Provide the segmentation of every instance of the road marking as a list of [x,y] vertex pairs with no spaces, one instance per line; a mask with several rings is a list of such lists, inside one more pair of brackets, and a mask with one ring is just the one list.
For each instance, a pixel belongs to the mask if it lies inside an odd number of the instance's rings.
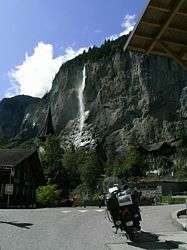
[[[96,211],[96,212],[103,212],[104,211],[104,209],[94,209],[94,211]],[[63,210],[61,212],[63,212],[63,213],[69,213],[69,212],[72,212],[73,210]],[[77,210],[78,212],[81,212],[81,213],[87,212],[88,210]],[[75,210],[76,211],[76,210]]]
[[89,211],[87,210],[78,210],[78,211],[83,213]]

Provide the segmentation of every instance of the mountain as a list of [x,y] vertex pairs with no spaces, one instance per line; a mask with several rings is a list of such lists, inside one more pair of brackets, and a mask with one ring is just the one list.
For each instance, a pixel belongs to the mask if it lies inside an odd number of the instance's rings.
[[[187,128],[186,117],[187,119],[187,72],[180,67],[176,62],[171,59],[157,56],[147,56],[143,54],[123,51],[123,46],[127,37],[124,36],[114,41],[107,41],[99,48],[94,47],[89,49],[89,51],[62,65],[53,82],[51,90],[41,100],[33,99],[32,106],[28,105],[25,109],[20,109],[19,118],[12,125],[11,112],[16,113],[13,111],[7,112],[7,117],[4,110],[3,121],[0,121],[1,133],[5,133],[12,137],[16,136],[25,140],[36,135],[43,125],[49,106],[50,106],[55,133],[60,136],[62,145],[64,148],[68,145],[73,144],[76,146],[97,147],[106,158],[111,151],[115,154],[119,154],[125,150],[131,145],[139,143],[148,143],[171,139]],[[84,126],[80,129],[80,120],[83,122]],[[7,125],[7,129],[2,127],[2,122]],[[85,76],[83,70],[85,67]]]
[[29,115],[29,110],[31,110],[33,106],[37,105],[40,99],[29,96],[24,95],[21,95],[10,98],[5,98],[1,101],[0,102],[0,135],[7,136],[5,137],[11,138],[17,135],[20,131],[24,124],[25,120]]

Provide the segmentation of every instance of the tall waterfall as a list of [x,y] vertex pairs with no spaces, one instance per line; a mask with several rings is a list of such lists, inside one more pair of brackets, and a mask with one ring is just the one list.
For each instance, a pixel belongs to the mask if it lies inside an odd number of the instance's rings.
[[83,71],[83,75],[82,82],[78,89],[78,94],[79,106],[80,120],[79,129],[81,133],[83,128],[84,127],[85,115],[84,97],[84,95],[83,94],[85,86],[86,74],[85,66],[84,65]]

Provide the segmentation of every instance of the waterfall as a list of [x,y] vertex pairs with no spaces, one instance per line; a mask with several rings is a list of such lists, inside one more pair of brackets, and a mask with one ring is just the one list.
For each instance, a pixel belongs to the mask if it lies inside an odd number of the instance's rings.
[[84,95],[83,94],[85,86],[86,74],[85,66],[84,65],[83,71],[83,75],[82,82],[78,89],[78,93],[79,107],[80,120],[79,129],[81,133],[83,128],[84,127],[85,115],[84,99]]

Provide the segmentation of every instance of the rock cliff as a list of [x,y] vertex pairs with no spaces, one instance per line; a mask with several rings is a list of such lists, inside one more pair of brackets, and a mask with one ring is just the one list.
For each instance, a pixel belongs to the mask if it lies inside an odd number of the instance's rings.
[[24,95],[20,95],[15,97],[9,98],[5,98],[1,101],[0,102],[0,135],[7,136],[5,137],[11,138],[15,136],[19,133],[27,119],[29,118],[29,110],[32,110],[38,103],[40,99]]
[[[23,116],[22,125],[24,120],[25,128],[30,128],[34,123],[37,131],[41,128],[49,105],[50,105],[55,133],[61,137],[61,141],[63,148],[72,143],[76,146],[86,146],[97,147],[107,156],[111,150],[116,154],[124,151],[131,145],[138,143],[149,143],[169,139],[175,136],[179,132],[184,131],[187,127],[186,119],[187,117],[187,73],[174,61],[167,58],[155,56],[147,56],[140,53],[124,52],[122,48],[126,38],[120,38],[120,41],[109,42],[98,49],[93,48],[88,52],[62,65],[53,82],[50,92],[43,98],[39,102],[35,103],[35,108],[31,110],[28,117]],[[85,80],[85,84],[82,95],[82,101],[84,105],[85,116],[83,129],[80,131],[80,102],[78,96],[78,92],[81,86],[83,79],[83,71],[84,65],[86,74]],[[118,42],[120,46],[116,47]],[[101,53],[104,48],[104,53]]]

